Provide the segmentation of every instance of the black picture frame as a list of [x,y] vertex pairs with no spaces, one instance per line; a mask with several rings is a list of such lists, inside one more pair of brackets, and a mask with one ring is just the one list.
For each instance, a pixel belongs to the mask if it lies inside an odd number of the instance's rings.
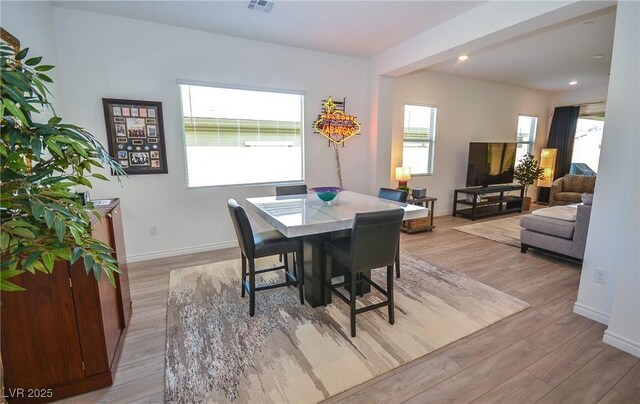
[[[104,98],[102,99],[108,140],[109,152],[112,157],[120,162],[124,170],[128,175],[149,174],[164,174],[168,173],[164,135],[162,108],[162,102]],[[150,143],[149,139],[155,140]]]

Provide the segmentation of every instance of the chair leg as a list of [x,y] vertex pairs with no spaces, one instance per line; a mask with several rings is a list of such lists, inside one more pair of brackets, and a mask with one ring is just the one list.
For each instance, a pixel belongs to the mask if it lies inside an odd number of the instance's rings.
[[255,260],[251,259],[249,262],[249,284],[250,306],[250,317],[253,317],[255,313],[255,292],[256,294],[255,287]]
[[289,264],[288,253],[285,253],[284,256],[284,270],[285,282],[288,282],[289,280],[288,271],[289,273]]
[[242,280],[241,287],[241,297],[245,297],[246,286],[245,288],[246,283],[247,265],[246,261],[246,257],[241,252],[242,269],[242,273],[241,282]]
[[350,317],[351,337],[356,337],[356,312],[355,314],[356,306],[356,284],[357,286],[356,277],[356,273],[351,273],[350,297]]
[[395,259],[396,273],[396,277],[400,279],[400,241],[398,238],[398,242],[396,255]]
[[[300,301],[301,305],[304,305],[304,288],[303,284],[304,276],[304,269],[303,265],[304,261],[304,251],[303,253],[304,248],[301,242],[301,245],[297,254],[297,274],[299,293]],[[296,267],[296,262],[294,256],[294,267]]]
[[525,244],[521,244],[521,253],[526,253],[529,247],[529,246]]
[[393,266],[387,266],[387,291],[388,307],[389,323],[393,325],[395,321],[394,314],[394,288],[393,284],[394,280],[393,271]]

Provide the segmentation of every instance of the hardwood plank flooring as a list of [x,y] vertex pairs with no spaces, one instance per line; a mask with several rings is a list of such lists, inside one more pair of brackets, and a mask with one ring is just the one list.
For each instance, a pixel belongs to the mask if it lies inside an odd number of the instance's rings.
[[633,401],[618,393],[614,390],[610,390],[597,404],[634,404],[638,401]]
[[640,402],[640,362],[638,362],[627,374],[621,381],[617,383],[614,389],[617,392],[637,402]]
[[452,403],[467,403],[472,401],[521,371],[544,355],[544,352],[523,340],[521,340],[491,356],[456,374],[435,386],[421,392],[407,401],[409,403],[443,402]]
[[598,354],[608,346],[601,340],[606,328],[603,324],[594,323],[590,328],[559,347],[531,366],[527,370],[545,382],[554,386],[557,386],[583,366],[594,358]]
[[577,404],[596,403],[606,395],[609,390],[623,377],[625,376],[633,365],[638,362],[638,358],[632,356],[612,347],[607,348],[542,399],[540,403],[575,403]]
[[511,378],[483,395],[472,402],[475,404],[486,403],[502,403],[506,404],[517,403],[521,404],[530,403],[534,403],[553,389],[553,387],[545,383],[530,373],[524,370]]
[[[531,251],[522,255],[519,249],[456,231],[451,228],[472,223],[465,218],[435,217],[436,229],[432,232],[400,236],[402,248],[440,267],[462,273],[532,304],[530,308],[416,360],[329,399],[329,403],[413,402],[418,403],[452,402],[497,403],[640,403],[640,362],[637,358],[601,342],[605,326],[572,313],[580,278],[580,265]],[[64,400],[73,403],[107,402],[153,404],[163,402],[166,319],[166,307],[169,273],[175,269],[238,258],[238,248],[222,250],[129,264],[129,274],[134,311],[113,386]]]

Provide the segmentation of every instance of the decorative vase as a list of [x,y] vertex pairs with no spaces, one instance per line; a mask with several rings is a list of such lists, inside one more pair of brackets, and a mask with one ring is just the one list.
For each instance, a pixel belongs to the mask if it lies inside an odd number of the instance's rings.
[[314,188],[309,188],[309,191],[315,192],[319,199],[323,200],[323,205],[329,206],[333,203],[330,202],[336,197],[338,193],[345,189],[341,187],[316,187]]
[[523,198],[523,210],[525,211],[529,211],[531,206],[532,198],[527,196]]

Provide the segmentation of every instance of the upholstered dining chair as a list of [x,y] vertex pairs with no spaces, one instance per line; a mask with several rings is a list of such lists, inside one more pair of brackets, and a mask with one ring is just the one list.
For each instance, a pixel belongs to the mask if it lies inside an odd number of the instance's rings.
[[[249,291],[250,305],[250,316],[253,317],[255,313],[255,295],[257,291],[287,286],[298,285],[300,302],[304,304],[303,278],[304,274],[303,267],[304,260],[302,242],[298,239],[289,239],[274,229],[254,233],[247,215],[243,207],[239,205],[234,199],[229,199],[227,204],[241,251],[242,271],[242,279],[241,296],[245,297],[245,291]],[[256,285],[256,274],[273,271],[283,269],[286,277],[284,282],[274,284]],[[255,265],[256,258],[278,255],[285,254],[285,260],[284,265],[266,269],[256,270]],[[289,272],[286,257],[288,253],[294,253],[297,257],[297,264],[293,263],[294,273]],[[247,260],[249,265],[247,271]],[[247,282],[247,275],[250,280]]]
[[401,190],[381,187],[379,190],[378,195],[379,198],[405,203],[407,202],[408,192]]
[[[401,190],[381,187],[378,193],[378,197],[384,199],[405,203],[407,202],[408,192]],[[396,277],[400,279],[400,251],[399,238],[398,243],[397,253],[395,261],[396,273]]]
[[306,194],[308,193],[306,184],[302,184],[298,185],[294,185],[276,186],[275,188],[276,196],[294,195],[301,194]]
[[[350,305],[350,316],[351,336],[356,337],[356,315],[371,310],[386,306],[388,307],[389,323],[394,324],[393,266],[397,251],[398,241],[404,213],[404,209],[394,209],[396,210],[364,213],[356,213],[352,229],[351,237],[341,238],[325,241],[323,245],[326,255],[322,257],[325,261],[328,255],[348,269],[344,282],[332,284],[330,276],[323,291],[328,289]],[[363,282],[367,282],[386,297],[385,301],[356,309],[356,295],[357,285],[363,286]],[[373,269],[382,267],[387,267],[387,281],[386,290],[371,280],[365,273]],[[348,286],[350,293],[348,298],[342,295],[337,288],[342,286]],[[326,262],[322,266],[324,272],[321,279],[327,279],[327,267]]]

